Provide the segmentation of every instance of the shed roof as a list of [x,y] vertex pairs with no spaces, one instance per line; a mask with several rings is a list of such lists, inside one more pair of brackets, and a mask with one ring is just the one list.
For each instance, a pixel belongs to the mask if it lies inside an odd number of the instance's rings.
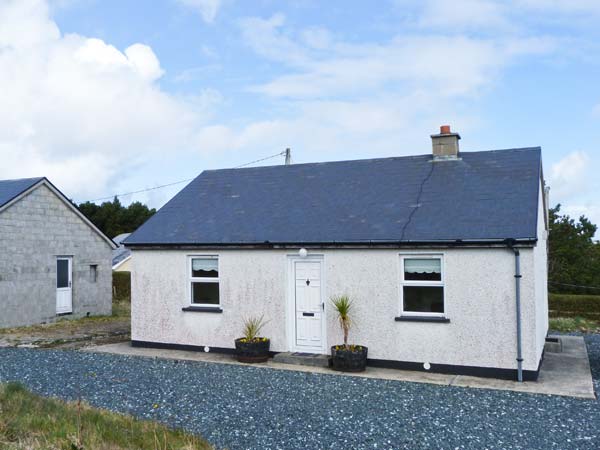
[[527,148],[474,152],[461,152],[459,159],[432,162],[432,155],[411,156],[361,160],[204,171],[164,206],[125,241],[126,245],[237,245],[257,244],[396,243],[456,241],[488,241],[510,239],[534,241],[537,237],[537,210],[541,170],[541,148]]
[[34,178],[13,179],[7,180],[0,180],[0,208],[6,204],[42,180],[43,180],[43,177],[38,177]]
[[131,250],[127,248],[123,245],[123,241],[132,233],[123,233],[118,235],[112,239],[114,243],[118,245],[118,247],[112,251],[112,264],[113,268],[120,263],[126,259],[131,255]]

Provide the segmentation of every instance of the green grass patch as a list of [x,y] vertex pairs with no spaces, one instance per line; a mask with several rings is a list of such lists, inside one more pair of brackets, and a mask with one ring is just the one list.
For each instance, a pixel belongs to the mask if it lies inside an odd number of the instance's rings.
[[550,318],[549,323],[549,327],[551,330],[563,332],[600,332],[600,322],[582,317],[558,317],[556,318]]
[[163,450],[178,449],[213,449],[205,440],[178,430],[173,430],[155,422],[138,420],[132,417],[90,407],[82,402],[66,402],[56,399],[42,397],[31,393],[19,384],[10,383],[5,385],[0,385],[0,448],[8,450],[34,450],[49,449],[82,450],[92,449],[98,450],[145,449]]

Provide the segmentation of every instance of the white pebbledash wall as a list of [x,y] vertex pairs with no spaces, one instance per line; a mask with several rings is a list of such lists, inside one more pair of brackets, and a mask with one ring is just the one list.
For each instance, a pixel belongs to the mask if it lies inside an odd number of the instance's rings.
[[546,337],[549,327],[548,294],[548,259],[547,255],[548,247],[548,231],[546,228],[546,213],[542,194],[544,187],[540,183],[540,199],[538,203],[538,220],[537,229],[538,241],[536,246],[533,250],[536,309],[536,351],[538,355],[542,354]]
[[[350,335],[351,342],[369,346],[369,358],[411,362],[516,369],[515,265],[513,252],[507,249],[454,249],[439,249],[444,256],[445,278],[445,310],[449,323],[398,322],[394,320],[400,313],[399,292],[400,268],[399,255],[406,252],[398,250],[313,250],[309,254],[324,255],[327,334],[328,347],[341,342],[342,336],[329,300],[332,295],[347,293],[354,299],[354,326]],[[297,250],[218,250],[196,251],[166,250],[136,250],[132,259],[132,340],[158,343],[233,348],[235,338],[240,337],[243,318],[252,315],[263,314],[269,321],[262,334],[271,338],[271,351],[289,351],[286,333],[286,306],[288,291],[288,255],[297,255]],[[547,330],[547,296],[545,292],[545,241],[541,240],[537,248],[521,249],[522,282],[523,366],[524,370],[537,370]],[[189,303],[187,264],[188,255],[203,255],[219,256],[221,314],[182,311]]]
[[[346,293],[354,299],[354,326],[350,335],[350,342],[369,346],[369,358],[398,361],[512,369],[516,368],[515,260],[513,252],[507,248],[479,249],[454,248],[422,251],[444,254],[445,310],[449,323],[398,322],[393,319],[399,315],[400,254],[420,251],[382,250],[312,250],[310,255],[323,255],[325,268],[325,294],[328,347],[341,342],[342,336],[329,300],[332,295]],[[132,259],[132,340],[172,344],[232,348],[241,331],[243,318],[263,314],[269,321],[262,334],[271,338],[271,351],[288,351],[286,308],[288,292],[288,255],[297,256],[297,250],[214,250],[192,251],[170,250],[136,250]],[[541,358],[548,326],[548,317],[546,237],[541,197],[538,215],[538,243],[536,247],[521,249],[521,271],[523,366],[524,370],[536,370]],[[183,307],[189,306],[189,287],[187,259],[191,255],[218,255],[222,314],[182,311]]]

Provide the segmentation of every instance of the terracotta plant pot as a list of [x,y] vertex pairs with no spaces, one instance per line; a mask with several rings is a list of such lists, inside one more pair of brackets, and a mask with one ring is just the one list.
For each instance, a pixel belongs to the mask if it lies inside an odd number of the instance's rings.
[[239,338],[235,340],[236,355],[238,361],[246,363],[255,363],[266,362],[269,357],[270,339],[258,338],[252,341],[247,341],[243,338]]
[[331,368],[338,371],[351,372],[360,372],[366,369],[368,349],[367,347],[358,345],[350,346],[347,348],[342,345],[331,346]]

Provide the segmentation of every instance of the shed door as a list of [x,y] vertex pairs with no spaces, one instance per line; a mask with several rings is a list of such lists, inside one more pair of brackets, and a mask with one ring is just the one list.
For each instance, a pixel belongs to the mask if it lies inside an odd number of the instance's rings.
[[56,313],[59,314],[72,313],[72,257],[57,257],[56,284]]
[[321,261],[295,261],[295,285],[296,333],[296,347],[297,351],[320,352],[323,350],[323,307],[321,279]]

